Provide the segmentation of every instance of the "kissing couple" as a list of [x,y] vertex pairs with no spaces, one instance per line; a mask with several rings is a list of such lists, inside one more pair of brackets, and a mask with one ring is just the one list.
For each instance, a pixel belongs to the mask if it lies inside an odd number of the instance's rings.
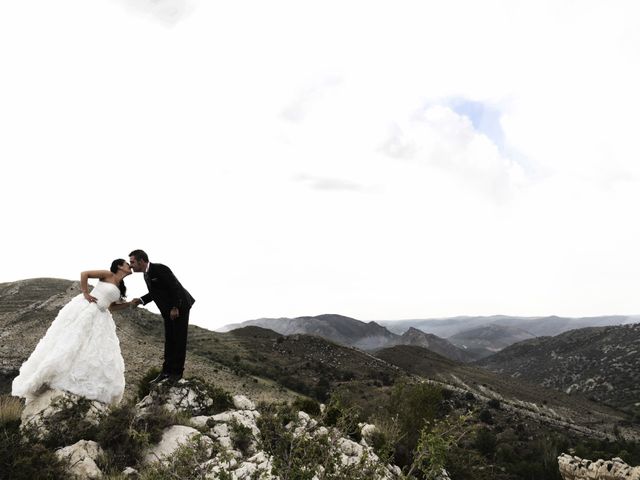
[[[166,379],[173,382],[182,377],[185,362],[189,313],[195,300],[177,279],[169,267],[158,263],[151,263],[147,254],[142,250],[134,250],[129,255],[129,262],[119,258],[113,261],[109,270],[92,270],[82,272],[80,278],[81,293],[69,301],[59,312],[29,358],[22,364],[18,375],[12,382],[12,395],[31,400],[46,388],[58,389],[108,404],[117,404],[122,399],[125,385],[124,372],[125,368],[120,346],[111,312],[155,302],[161,313],[164,323],[165,342],[162,372],[152,382],[159,382]],[[126,301],[126,287],[123,279],[134,272],[142,272],[149,292],[140,298]],[[99,280],[90,292],[88,282],[90,278]]]

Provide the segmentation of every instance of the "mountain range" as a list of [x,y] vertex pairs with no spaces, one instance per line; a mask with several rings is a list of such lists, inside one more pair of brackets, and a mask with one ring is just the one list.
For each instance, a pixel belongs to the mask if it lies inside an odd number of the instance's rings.
[[618,325],[640,322],[640,315],[616,315],[585,317],[572,317],[548,316],[524,317],[500,315],[492,316],[463,316],[435,319],[397,320],[385,320],[375,321],[380,325],[384,326],[394,333],[401,334],[411,327],[417,328],[425,332],[432,333],[443,338],[449,338],[463,332],[480,327],[492,326],[493,328],[504,327],[516,328],[534,337],[545,336],[554,336],[567,331],[579,328]]
[[341,315],[331,314],[290,318],[264,318],[226,325],[218,331],[227,331],[246,326],[258,326],[270,329],[284,335],[297,334],[317,335],[340,344],[371,351],[396,345],[413,345],[425,347],[450,359],[467,362],[490,356],[508,346],[522,341],[544,336],[553,336],[574,329],[597,326],[605,326],[631,324],[640,321],[640,316],[610,316],[571,318],[553,316],[543,317],[519,317],[501,316],[479,317],[456,317],[444,319],[437,319],[365,322]]
[[333,341],[339,344],[349,346],[363,350],[371,351],[396,345],[407,345],[422,346],[448,358],[460,361],[470,361],[477,358],[463,349],[457,347],[450,342],[435,335],[413,328],[409,328],[401,335],[393,333],[386,328],[373,321],[367,323],[345,316],[333,314],[323,314],[323,315],[292,318],[265,318],[227,325],[221,328],[220,331],[230,331],[241,327],[255,326],[270,329],[283,335],[299,334],[314,335]]

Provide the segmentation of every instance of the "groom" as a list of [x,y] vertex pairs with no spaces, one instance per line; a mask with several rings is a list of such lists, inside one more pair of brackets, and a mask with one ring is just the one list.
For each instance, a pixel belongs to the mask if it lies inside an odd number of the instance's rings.
[[180,283],[172,272],[167,266],[157,263],[150,263],[148,256],[143,250],[134,250],[129,254],[131,267],[134,272],[144,272],[144,278],[149,291],[145,296],[131,300],[136,305],[145,305],[150,302],[155,302],[164,320],[165,342],[162,372],[153,382],[159,382],[167,378],[171,381],[176,381],[182,377],[185,361],[189,315],[190,309],[195,300]]

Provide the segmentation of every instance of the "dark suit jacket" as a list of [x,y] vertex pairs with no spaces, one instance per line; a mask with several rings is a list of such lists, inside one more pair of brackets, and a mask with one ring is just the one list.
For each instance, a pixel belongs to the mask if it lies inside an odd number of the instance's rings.
[[140,298],[144,304],[154,301],[161,312],[170,310],[171,308],[176,307],[181,311],[189,309],[195,301],[186,289],[182,286],[169,267],[158,263],[150,263],[148,273],[145,277],[145,281],[150,292]]

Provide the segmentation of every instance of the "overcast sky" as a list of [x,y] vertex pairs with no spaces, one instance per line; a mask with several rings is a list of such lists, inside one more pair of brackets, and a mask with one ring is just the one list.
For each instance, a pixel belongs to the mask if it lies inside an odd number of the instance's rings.
[[[0,282],[37,277],[78,278],[81,270],[109,267],[111,261],[141,247],[155,261],[169,265],[196,299],[191,322],[209,328],[255,318],[339,313],[364,320],[500,314],[577,316],[640,313],[640,121],[640,4],[636,1],[342,1],[19,0],[0,4],[0,158],[2,225]],[[140,274],[126,279],[131,297],[147,293]]]

